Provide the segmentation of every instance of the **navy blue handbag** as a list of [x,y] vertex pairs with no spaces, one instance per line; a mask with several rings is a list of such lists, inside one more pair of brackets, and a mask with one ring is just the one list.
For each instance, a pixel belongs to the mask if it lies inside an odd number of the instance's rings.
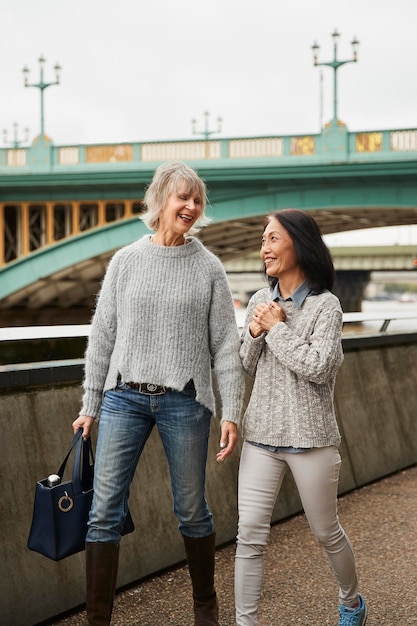
[[[36,485],[32,522],[27,545],[29,549],[38,552],[55,561],[61,560],[84,549],[87,530],[87,523],[93,495],[94,456],[90,437],[85,442],[82,437],[82,428],[74,436],[69,449],[57,473],[59,477],[59,484],[51,486],[48,478],[38,481]],[[61,482],[70,454],[75,447],[75,456],[71,481]],[[121,534],[133,532],[134,526],[129,510]]]

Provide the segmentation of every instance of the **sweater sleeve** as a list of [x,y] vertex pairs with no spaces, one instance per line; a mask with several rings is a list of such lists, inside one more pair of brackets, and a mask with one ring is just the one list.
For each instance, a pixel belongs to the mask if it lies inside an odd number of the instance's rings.
[[225,273],[220,262],[212,283],[212,293],[209,317],[210,349],[214,371],[216,375],[222,406],[222,422],[226,420],[236,423],[240,421],[243,400],[244,382],[242,367],[239,356],[240,339],[230,289]]
[[343,354],[341,344],[342,316],[341,310],[329,307],[321,309],[315,321],[313,331],[307,340],[297,335],[283,322],[278,322],[269,332],[266,337],[266,341],[272,353],[278,360],[301,378],[308,380],[317,384],[324,384],[332,378],[343,361]]
[[118,256],[115,255],[109,265],[102,283],[93,320],[85,358],[85,374],[83,384],[84,391],[82,407],[80,414],[97,418],[101,407],[103,390],[116,338],[117,326],[117,317],[116,296],[118,269]]
[[244,370],[250,377],[255,378],[258,360],[265,343],[266,332],[257,337],[253,337],[250,332],[249,327],[252,320],[254,310],[256,303],[253,297],[248,304],[244,327],[242,334],[242,344],[240,350],[240,356]]

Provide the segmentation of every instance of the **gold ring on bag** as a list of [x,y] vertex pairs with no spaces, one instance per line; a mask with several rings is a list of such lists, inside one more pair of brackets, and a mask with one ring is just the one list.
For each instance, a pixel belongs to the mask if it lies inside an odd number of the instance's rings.
[[[63,496],[59,499],[58,504],[59,509],[64,513],[70,511],[73,507],[73,499],[69,496],[67,492],[65,491]],[[64,507],[64,502],[68,502],[69,503],[65,506]]]

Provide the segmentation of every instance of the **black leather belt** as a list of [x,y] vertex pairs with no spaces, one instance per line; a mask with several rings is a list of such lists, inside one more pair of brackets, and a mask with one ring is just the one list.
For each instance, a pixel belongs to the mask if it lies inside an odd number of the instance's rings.
[[[161,395],[166,393],[171,388],[164,386],[159,386],[155,384],[151,383],[144,383],[126,382],[125,385],[142,393],[148,395]],[[191,391],[195,391],[195,387],[192,378],[185,386],[183,390],[185,392]]]
[[166,393],[167,387],[163,386],[159,386],[151,383],[142,383],[126,382],[125,384],[130,388],[137,390],[143,394],[152,395],[161,395]]

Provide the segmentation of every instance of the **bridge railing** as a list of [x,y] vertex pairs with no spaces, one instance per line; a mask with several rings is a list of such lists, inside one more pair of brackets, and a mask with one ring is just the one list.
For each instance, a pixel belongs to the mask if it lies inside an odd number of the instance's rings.
[[[329,129],[325,127],[322,133],[285,136],[246,137],[203,140],[183,140],[80,145],[48,146],[50,157],[50,168],[55,171],[64,168],[78,169],[87,167],[108,165],[115,169],[121,166],[155,163],[173,159],[192,161],[245,160],[270,159],[294,162],[299,157],[319,158],[329,160],[327,137]],[[417,151],[417,129],[402,129],[349,132],[343,126],[339,129],[346,136],[346,151],[342,151],[341,157],[376,158],[388,155],[392,158],[404,158]],[[32,147],[26,148],[0,148],[0,169],[13,170],[37,169],[36,159],[32,155]],[[39,163],[39,168],[44,169],[45,163]]]

